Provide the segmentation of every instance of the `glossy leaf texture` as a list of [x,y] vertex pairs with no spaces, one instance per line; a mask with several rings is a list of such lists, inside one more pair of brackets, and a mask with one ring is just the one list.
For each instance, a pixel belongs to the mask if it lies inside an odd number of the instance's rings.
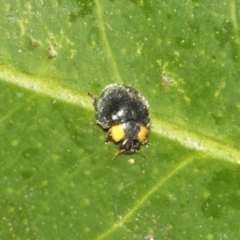
[[[7,239],[200,239],[238,239],[240,234],[239,224],[240,198],[240,109],[239,66],[240,60],[239,1],[180,1],[134,0],[128,1],[100,0],[83,0],[17,1],[9,0],[1,3],[0,80],[0,144],[0,189],[0,239]],[[104,145],[105,133],[95,122],[94,108],[88,93],[98,96],[103,88],[110,83],[120,83],[132,86],[145,96],[150,105],[151,127],[148,144],[141,147],[141,151],[146,157],[142,158],[140,154],[122,155],[113,160],[111,159],[118,150],[117,144]]]

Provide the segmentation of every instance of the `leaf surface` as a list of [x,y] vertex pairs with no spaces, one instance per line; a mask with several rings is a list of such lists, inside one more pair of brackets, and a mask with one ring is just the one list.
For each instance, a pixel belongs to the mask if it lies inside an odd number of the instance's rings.
[[[1,94],[0,129],[1,137],[0,172],[1,176],[0,221],[0,239],[189,239],[237,239],[240,233],[239,223],[240,195],[239,191],[240,177],[240,144],[239,59],[240,55],[238,1],[230,1],[228,5],[223,1],[177,1],[135,0],[127,1],[59,0],[18,2],[10,0],[1,4],[0,80]],[[103,88],[110,83],[119,83],[130,85],[140,91],[150,103],[151,129],[148,145],[140,148],[146,159],[142,158],[140,154],[122,155],[111,161],[119,146],[115,144],[104,145],[105,133],[95,122],[94,109],[88,93],[98,96]]]

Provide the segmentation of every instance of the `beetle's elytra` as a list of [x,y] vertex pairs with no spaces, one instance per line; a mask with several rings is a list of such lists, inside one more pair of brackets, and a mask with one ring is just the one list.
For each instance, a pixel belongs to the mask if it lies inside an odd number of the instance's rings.
[[107,137],[106,142],[112,140],[117,143],[119,143],[120,151],[117,152],[113,158],[122,153],[131,153],[138,152],[140,145],[147,143],[148,130],[149,132],[150,119],[148,109],[148,103],[144,97],[137,91],[131,87],[123,85],[117,84],[110,84],[104,88],[99,98],[95,97],[89,94],[94,100],[94,105],[96,112],[96,121],[103,129],[107,130]]

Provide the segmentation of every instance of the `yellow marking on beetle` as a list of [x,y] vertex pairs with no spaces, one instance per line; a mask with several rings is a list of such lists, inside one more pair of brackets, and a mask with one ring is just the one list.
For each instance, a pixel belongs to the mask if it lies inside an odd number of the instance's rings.
[[117,142],[121,141],[125,136],[125,132],[121,124],[117,125],[116,125],[111,128],[111,136],[114,141]]
[[148,131],[146,127],[143,126],[142,125],[138,134],[138,141],[141,143],[143,143],[146,138],[147,133]]

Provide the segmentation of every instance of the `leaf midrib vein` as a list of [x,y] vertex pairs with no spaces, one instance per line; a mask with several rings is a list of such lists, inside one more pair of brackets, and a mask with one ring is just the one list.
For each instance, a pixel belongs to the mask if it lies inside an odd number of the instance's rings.
[[[219,142],[201,134],[192,132],[183,127],[173,123],[163,120],[157,116],[151,118],[151,132],[153,132],[160,136],[177,142],[183,146],[189,149],[198,151],[203,153],[214,158],[220,159],[239,164],[240,162],[240,150]],[[92,103],[92,99],[88,97],[86,92],[84,92],[70,88],[61,84],[57,84],[50,79],[39,79],[35,77],[30,77],[22,73],[17,72],[13,70],[7,70],[2,68],[0,71],[0,80],[8,83],[16,85],[20,87],[28,90],[33,91],[40,95],[46,95],[52,98],[52,99],[83,107],[84,108],[90,110],[94,110]]]

